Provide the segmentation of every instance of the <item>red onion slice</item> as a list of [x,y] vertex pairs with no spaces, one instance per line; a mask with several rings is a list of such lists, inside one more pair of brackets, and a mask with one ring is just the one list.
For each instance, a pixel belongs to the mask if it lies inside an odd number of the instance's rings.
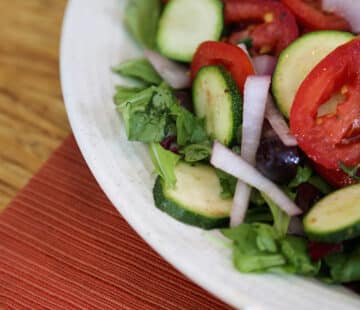
[[296,235],[300,236],[304,236],[304,227],[302,221],[299,217],[292,217],[290,220],[289,226],[288,229],[288,234]]
[[260,75],[272,75],[276,66],[277,60],[277,58],[273,56],[266,55],[262,55],[260,56],[256,56],[252,58],[252,60],[254,67],[256,73]]
[[224,171],[231,175],[232,175],[263,192],[285,212],[291,216],[300,215],[302,212],[287,195],[272,182],[266,178],[252,166],[239,156],[218,142],[215,142],[213,147],[211,159],[211,164],[215,167]]
[[[245,82],[244,91],[244,101],[243,120],[242,131],[241,154],[242,158],[247,161],[250,165],[254,166],[256,161],[256,154],[260,141],[266,105],[271,80],[271,76],[249,76]],[[243,221],[248,207],[251,190],[249,186],[241,181],[238,181],[236,188],[230,219],[230,226],[233,227],[242,223]]]
[[279,111],[276,107],[271,97],[269,95],[268,101],[266,106],[265,117],[269,122],[271,126],[284,144],[287,146],[295,146],[297,145],[297,141],[294,136],[291,135],[288,125]]
[[360,0],[322,0],[322,8],[327,11],[333,12],[345,18],[350,24],[353,32],[358,33],[360,32]]
[[166,82],[174,89],[181,89],[185,88],[190,87],[191,83],[190,80],[190,76],[187,68],[184,66],[172,61],[153,51],[149,50],[145,50],[144,53],[145,56],[153,66],[155,69],[164,80]]

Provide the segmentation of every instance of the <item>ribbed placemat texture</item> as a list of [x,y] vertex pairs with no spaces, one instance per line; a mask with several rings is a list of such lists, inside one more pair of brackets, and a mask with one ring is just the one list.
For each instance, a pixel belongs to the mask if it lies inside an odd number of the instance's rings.
[[88,169],[72,136],[71,135],[0,216],[0,309],[231,309],[187,279],[161,258],[134,232],[106,198]]

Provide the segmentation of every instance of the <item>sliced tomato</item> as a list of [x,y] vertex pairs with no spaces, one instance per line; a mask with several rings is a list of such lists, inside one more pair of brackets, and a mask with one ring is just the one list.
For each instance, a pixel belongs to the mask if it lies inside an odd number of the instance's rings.
[[236,44],[240,39],[248,37],[252,38],[252,46],[260,53],[272,53],[277,55],[293,41],[298,37],[299,33],[298,27],[294,16],[282,3],[271,0],[224,0],[225,8],[225,20],[228,24],[239,23],[248,23],[247,27],[241,31],[234,32],[230,37],[230,42]]
[[[295,136],[301,149],[316,163],[329,170],[338,170],[340,160],[347,166],[354,166],[360,163],[360,36],[336,49],[321,61],[308,75],[300,86],[295,97],[290,114],[290,123],[291,131]],[[318,116],[318,108],[339,92],[343,94],[334,111],[329,114]]]
[[292,12],[296,17],[300,24],[311,30],[337,30],[350,31],[351,27],[349,23],[342,17],[332,13],[321,10],[321,0],[281,0]]
[[222,65],[228,70],[237,83],[238,87],[242,92],[247,76],[255,74],[255,72],[251,61],[249,57],[241,48],[227,43],[207,41],[201,44],[198,48],[193,58],[191,66],[191,78],[194,79],[197,73],[202,67],[212,65]]
[[323,167],[315,164],[313,166],[318,174],[324,178],[329,184],[335,188],[340,188],[358,183],[358,181],[357,181],[348,175],[340,169],[332,170]]

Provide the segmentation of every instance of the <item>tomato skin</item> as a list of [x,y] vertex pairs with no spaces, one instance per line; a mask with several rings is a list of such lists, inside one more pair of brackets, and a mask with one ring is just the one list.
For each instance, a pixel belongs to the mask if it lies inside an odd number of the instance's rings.
[[252,37],[252,44],[254,48],[261,51],[262,48],[268,48],[277,55],[293,41],[299,36],[299,30],[295,18],[289,10],[282,3],[271,0],[224,0],[225,8],[225,20],[227,24],[243,22],[255,23],[245,30],[233,33],[230,38],[231,43],[236,44],[241,38],[248,37]]
[[191,78],[193,80],[200,69],[205,66],[214,65],[222,65],[227,69],[235,80],[241,92],[242,92],[247,76],[255,74],[254,68],[248,55],[239,47],[223,42],[218,42],[208,41],[202,43],[198,48],[193,58],[191,66]]
[[314,164],[313,166],[317,173],[325,179],[329,184],[335,188],[340,188],[344,187],[358,183],[359,182],[348,175],[340,169],[332,170],[325,168],[320,165]]
[[[321,1],[312,1],[314,5],[312,5],[303,0],[281,0],[292,12],[296,17],[300,24],[311,30],[335,30],[350,31],[351,27],[349,23],[345,19],[338,15],[327,12],[321,11]],[[319,8],[316,7],[317,4]]]
[[[360,36],[337,48],[320,62],[308,75],[300,86],[294,100],[290,115],[290,125],[291,131],[296,138],[301,149],[316,163],[330,170],[338,170],[340,160],[347,166],[354,166],[360,163],[360,138],[359,134],[360,122]],[[317,117],[318,108],[340,90],[345,86],[347,91],[344,95],[344,100],[338,104],[335,113]]]

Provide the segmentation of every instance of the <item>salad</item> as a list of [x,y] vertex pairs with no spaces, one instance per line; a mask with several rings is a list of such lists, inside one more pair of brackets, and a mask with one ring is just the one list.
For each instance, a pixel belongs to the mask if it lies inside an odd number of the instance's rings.
[[117,110],[122,117],[129,140],[147,143],[157,176],[153,189],[154,205],[180,222],[206,229],[221,229],[233,250],[233,262],[236,269],[246,273],[283,273],[315,277],[330,283],[344,283],[352,285],[360,280],[360,188],[358,171],[360,166],[360,38],[355,36],[360,30],[360,2],[339,0],[196,0],[130,0],[125,11],[125,25],[134,39],[143,49],[143,57],[128,60],[114,67],[112,72],[136,81],[136,86],[117,86],[114,98]]

